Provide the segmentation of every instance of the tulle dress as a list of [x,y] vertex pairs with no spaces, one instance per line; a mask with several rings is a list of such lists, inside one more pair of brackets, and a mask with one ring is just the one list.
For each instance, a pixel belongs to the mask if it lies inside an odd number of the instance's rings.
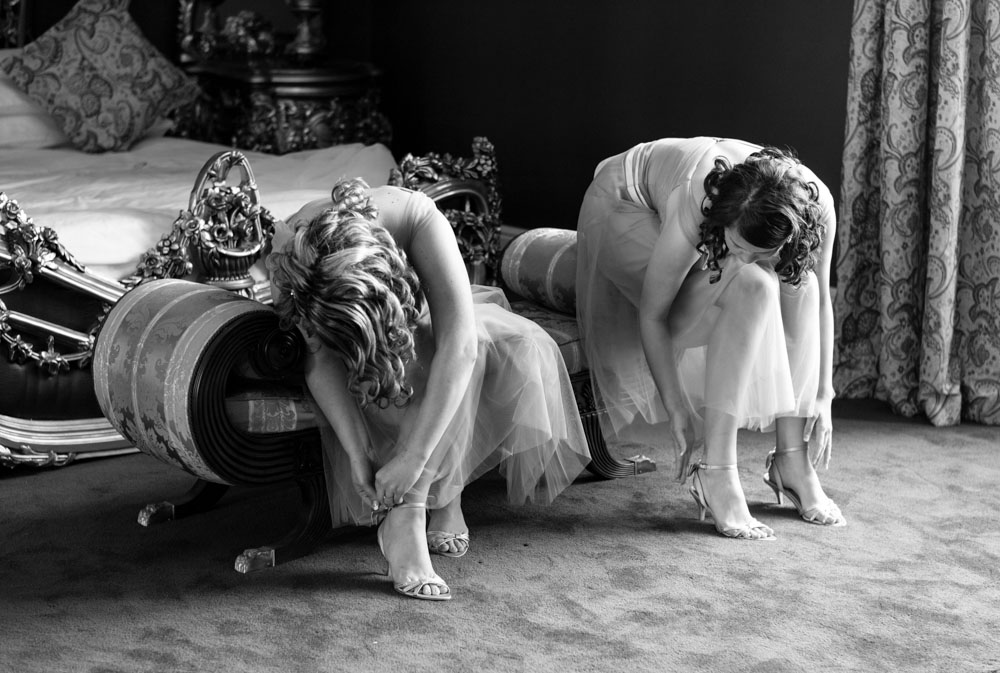
[[[648,367],[640,338],[638,309],[645,271],[656,242],[664,227],[680,227],[693,249],[699,244],[704,194],[703,180],[720,154],[738,162],[760,147],[740,141],[700,137],[685,139],[663,139],[638,145],[600,163],[583,201],[578,223],[577,315],[593,382],[607,413],[604,434],[657,448],[671,446],[668,417]],[[718,298],[749,264],[731,254],[724,260],[721,280],[709,284],[709,271],[695,267],[686,275],[669,317],[682,388],[693,423],[689,423],[688,454],[680,456],[682,468],[702,446],[704,411],[710,407],[736,417],[743,428],[769,430],[779,416],[812,416],[820,377],[820,336],[816,277],[810,273],[799,288],[780,282],[770,262],[749,262],[764,268],[774,279],[776,300],[763,307],[763,334],[755,357],[737,359],[731,350],[719,349],[711,355],[722,363],[716,370],[723,376],[745,366],[750,368],[750,385],[743,390],[722,385],[727,394],[706,400],[708,340],[721,312]],[[832,217],[832,206],[826,202],[828,217]]]
[[[573,481],[590,463],[590,453],[568,375],[556,343],[538,324],[512,313],[502,290],[492,287],[472,286],[479,355],[461,403],[423,471],[431,483],[427,503],[429,510],[446,505],[471,482],[496,467],[506,481],[509,503],[518,504],[529,502],[548,504]],[[425,309],[414,332],[417,358],[407,366],[406,378],[415,393],[405,408],[369,406],[362,411],[371,440],[370,457],[376,470],[391,460],[399,445],[400,428],[420,410],[435,345],[429,312]],[[334,525],[372,525],[371,509],[357,494],[351,480],[349,457],[330,426],[321,422],[324,445],[324,467]],[[440,216],[433,202],[420,193],[390,188],[374,188],[371,193],[384,223],[405,251],[417,227],[428,218]],[[306,216],[317,209],[311,205],[303,209]]]

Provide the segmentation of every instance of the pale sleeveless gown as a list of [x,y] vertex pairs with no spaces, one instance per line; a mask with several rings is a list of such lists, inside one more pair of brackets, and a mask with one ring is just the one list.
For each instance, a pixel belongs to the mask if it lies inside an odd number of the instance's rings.
[[[593,382],[608,412],[601,424],[607,436],[638,442],[655,449],[672,445],[667,415],[646,362],[639,334],[638,309],[645,271],[657,240],[664,227],[680,227],[688,243],[695,249],[700,239],[705,176],[722,152],[740,161],[760,147],[740,141],[702,137],[686,139],[663,139],[636,146],[599,164],[582,204],[578,224],[577,315]],[[670,316],[681,383],[693,422],[688,452],[697,451],[703,436],[704,410],[709,406],[739,418],[740,427],[768,430],[779,415],[812,416],[819,382],[819,315],[789,315],[798,309],[795,296],[817,281],[811,273],[799,289],[779,281],[769,262],[759,262],[780,286],[782,311],[776,302],[764,318],[764,332],[757,355],[751,362],[751,386],[715,400],[705,400],[707,343],[720,313],[719,297],[747,264],[731,255],[724,260],[721,281],[710,285],[706,269],[692,268],[681,287]],[[783,320],[803,324],[790,355],[783,328]],[[722,360],[722,373],[748,363],[726,360],[732,353],[720,352],[711,355]]]
[[[506,481],[509,503],[549,503],[579,475],[590,462],[589,450],[567,371],[555,341],[536,323],[512,313],[502,291],[494,287],[472,286],[479,355],[459,408],[423,470],[430,475],[429,509],[445,506],[469,483],[496,467]],[[425,310],[414,332],[417,357],[407,368],[406,379],[415,392],[407,407],[381,409],[371,404],[362,412],[371,438],[371,455],[376,471],[396,454],[400,426],[408,415],[416,414],[422,402],[427,381],[428,366],[435,349],[429,312]],[[349,459],[329,425],[321,424],[324,442],[324,465],[334,525],[371,525],[371,508],[360,500],[352,483]],[[380,218],[405,252],[417,228],[429,218],[439,217],[435,204],[422,193],[383,187],[371,189],[372,200],[379,208]],[[310,216],[319,210],[316,204],[308,204],[299,216]]]

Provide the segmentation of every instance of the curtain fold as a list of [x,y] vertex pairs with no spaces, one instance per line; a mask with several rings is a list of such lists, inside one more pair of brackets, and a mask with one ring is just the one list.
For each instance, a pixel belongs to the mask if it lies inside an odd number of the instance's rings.
[[854,0],[837,261],[835,388],[841,397],[882,399],[903,416],[925,415],[934,425],[952,425],[964,420],[1000,424],[1000,0]]

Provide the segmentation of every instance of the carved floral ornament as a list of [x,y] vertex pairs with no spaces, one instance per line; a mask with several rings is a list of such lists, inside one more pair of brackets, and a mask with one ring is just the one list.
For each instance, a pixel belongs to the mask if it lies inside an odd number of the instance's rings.
[[20,46],[22,37],[21,32],[21,15],[23,11],[23,3],[19,0],[0,0],[0,47],[11,47]]
[[[186,277],[196,270],[200,280],[239,292],[249,291],[253,283],[248,271],[274,230],[274,217],[259,204],[259,194],[247,161],[240,152],[219,152],[202,169],[191,196],[188,209],[180,212],[171,229],[155,246],[142,255],[135,272],[120,283],[122,293],[150,279]],[[57,270],[60,265],[86,275],[86,270],[59,241],[52,228],[36,226],[16,202],[0,191],[0,222],[3,234],[0,238],[0,296],[15,291],[23,290],[48,269]],[[71,365],[88,366],[92,356],[97,332],[111,306],[105,302],[89,333],[79,332],[11,311],[0,299],[0,340],[10,361],[20,364],[34,362],[48,375],[70,370]],[[47,347],[42,349],[14,329],[19,326],[27,326],[46,334]],[[55,349],[56,338],[76,343],[76,351],[64,354]],[[228,175],[233,168],[238,168],[242,178],[236,186],[228,183]]]
[[[248,272],[273,232],[275,220],[268,210],[259,204],[259,191],[245,156],[236,150],[217,153],[200,172],[187,209],[181,212],[168,233],[150,250],[143,254],[134,274],[121,282],[129,288],[151,279],[184,277],[197,270],[201,280],[239,291],[248,289],[253,284]],[[228,180],[229,172],[236,167],[242,175],[239,184],[231,185]]]
[[[37,227],[16,202],[0,191],[0,220],[3,236],[0,240],[0,271],[6,271],[6,277],[0,286],[0,295],[23,289],[34,281],[44,267],[52,268],[59,261],[80,272],[85,270],[60,243],[54,230],[47,227]],[[9,360],[21,365],[33,361],[48,375],[70,370],[71,363],[86,366],[91,359],[97,325],[87,334],[76,334],[77,350],[63,355],[55,350],[55,335],[47,335],[47,347],[43,350],[36,350],[36,346],[21,334],[14,331],[15,322],[32,322],[30,318],[17,321],[18,314],[11,312],[0,299],[0,341],[6,348]]]
[[483,212],[476,212],[467,207],[463,210],[451,208],[442,210],[455,231],[462,254],[467,263],[483,263],[491,272],[495,272],[499,254],[501,199],[498,186],[498,168],[493,144],[486,137],[476,137],[472,144],[472,157],[456,157],[450,154],[429,153],[422,156],[406,155],[399,164],[399,169],[393,169],[389,183],[418,191],[423,185],[440,183],[449,179],[477,181],[483,185],[485,192],[486,207]]

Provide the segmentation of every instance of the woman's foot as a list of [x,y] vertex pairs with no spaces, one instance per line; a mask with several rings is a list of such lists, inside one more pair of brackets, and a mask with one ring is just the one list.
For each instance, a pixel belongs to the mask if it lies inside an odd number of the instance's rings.
[[691,493],[699,507],[702,519],[706,512],[710,513],[718,532],[728,537],[757,540],[774,540],[773,530],[756,520],[749,511],[735,465],[709,465],[700,462],[692,468],[692,478]]
[[380,548],[389,566],[388,574],[397,592],[411,597],[432,600],[446,600],[451,598],[450,588],[434,571],[428,551],[425,529],[426,511],[424,504],[404,504],[391,508],[379,528],[377,536]]
[[842,526],[846,524],[846,520],[835,503],[825,494],[815,470],[808,458],[808,451],[804,446],[791,449],[777,449],[768,455],[764,477],[764,482],[774,490],[780,505],[783,495],[787,496],[805,521],[822,525]]
[[464,555],[469,549],[469,537],[468,528],[461,507],[461,496],[459,495],[445,506],[430,512],[427,534],[428,547],[431,553],[457,558]]

